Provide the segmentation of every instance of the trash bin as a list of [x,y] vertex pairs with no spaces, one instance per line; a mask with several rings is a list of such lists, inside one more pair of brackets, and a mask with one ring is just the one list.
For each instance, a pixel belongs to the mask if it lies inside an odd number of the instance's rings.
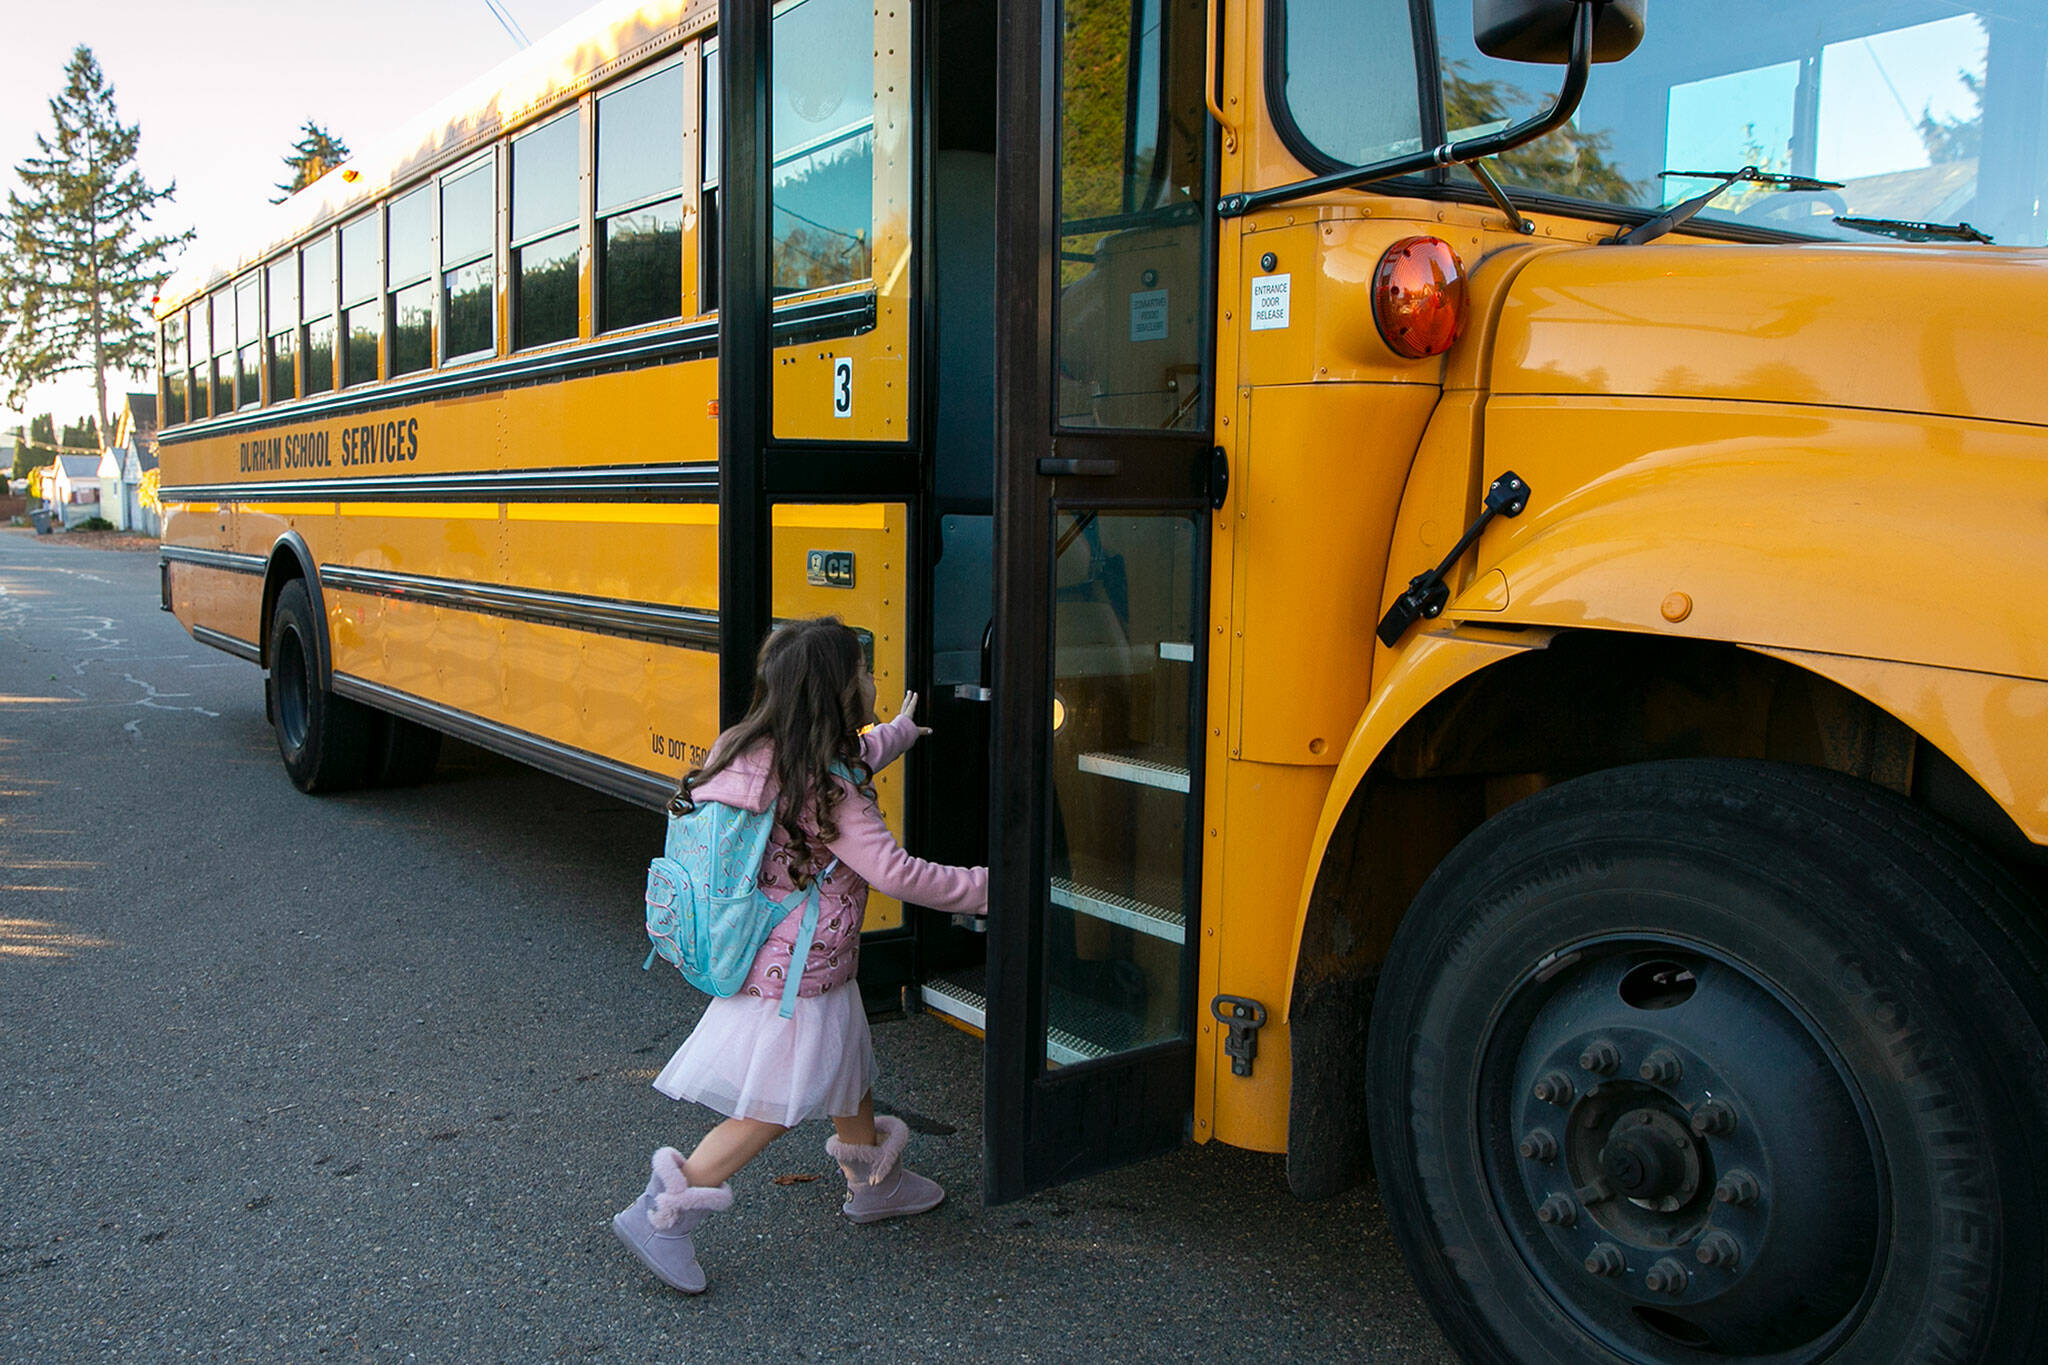
[[48,509],[38,508],[30,512],[31,523],[36,534],[41,535],[47,535],[51,533],[51,515]]

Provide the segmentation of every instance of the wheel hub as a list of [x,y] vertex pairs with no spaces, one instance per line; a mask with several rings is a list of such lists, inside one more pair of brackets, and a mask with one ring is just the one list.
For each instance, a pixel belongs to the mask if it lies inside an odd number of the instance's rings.
[[1524,987],[1534,1004],[1516,1050],[1487,1065],[1486,1080],[1500,1084],[1494,1105],[1514,1138],[1491,1151],[1504,1221],[1535,1272],[1568,1311],[1637,1355],[1660,1340],[1711,1354],[1758,1355],[1790,1350],[1818,1340],[1849,1315],[1878,1255],[1879,1184],[1852,1096],[1813,1036],[1764,986],[1733,965],[1698,954],[1649,949],[1639,941],[1572,954],[1565,967]]
[[1691,1133],[1670,1115],[1648,1107],[1632,1109],[1616,1120],[1597,1161],[1613,1188],[1642,1207],[1672,1211],[1682,1206],[1698,1188],[1702,1158]]

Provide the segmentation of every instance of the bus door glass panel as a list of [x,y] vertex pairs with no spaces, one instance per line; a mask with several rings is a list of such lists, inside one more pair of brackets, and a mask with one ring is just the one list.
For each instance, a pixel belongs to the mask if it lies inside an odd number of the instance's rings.
[[908,330],[911,278],[909,5],[877,7],[869,0],[798,0],[775,13],[772,36],[770,293],[775,303],[777,339],[773,428],[776,439],[895,443],[908,439]]
[[1070,0],[1062,33],[1059,327],[1057,338],[1058,425],[1071,428],[1198,430],[1207,425],[1204,159],[1207,130],[1201,87],[1205,11],[1188,0]]
[[1196,630],[1199,619],[1199,518],[1191,513],[1062,508],[1055,519],[1056,543],[1052,598],[1052,811],[1047,856],[1050,884],[1045,923],[1045,1061],[1052,1068],[1187,1036],[1188,927],[1195,907],[1196,807],[1191,775],[1197,770]]

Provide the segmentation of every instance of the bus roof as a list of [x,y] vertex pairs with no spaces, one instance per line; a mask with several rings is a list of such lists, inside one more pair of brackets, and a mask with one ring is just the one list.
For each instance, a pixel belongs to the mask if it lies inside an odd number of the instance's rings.
[[237,240],[205,245],[187,254],[161,292],[156,311],[159,318],[261,261],[279,247],[370,202],[389,189],[437,165],[487,145],[493,139],[715,21],[718,0],[602,0],[591,9],[549,33],[281,203],[252,214]]

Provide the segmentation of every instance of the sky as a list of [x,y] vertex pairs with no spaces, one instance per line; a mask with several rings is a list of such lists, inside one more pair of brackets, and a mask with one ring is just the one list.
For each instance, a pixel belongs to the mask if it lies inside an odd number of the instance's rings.
[[[176,181],[176,198],[158,206],[154,230],[171,233],[196,226],[201,240],[232,236],[237,217],[266,204],[287,172],[283,161],[309,117],[360,150],[519,50],[484,0],[324,0],[0,0],[0,49],[6,56],[0,82],[0,188],[18,189],[13,169],[36,151],[35,135],[52,131],[48,100],[62,88],[65,68],[77,44],[90,46],[113,90],[121,121],[140,125],[139,168],[153,187]],[[32,390],[26,413],[53,412],[60,427],[96,409],[91,377],[81,373]],[[495,0],[528,37],[535,40],[590,7],[594,0]],[[136,385],[124,375],[109,375],[110,408],[118,406],[117,394]],[[0,408],[0,429],[27,419]]]

